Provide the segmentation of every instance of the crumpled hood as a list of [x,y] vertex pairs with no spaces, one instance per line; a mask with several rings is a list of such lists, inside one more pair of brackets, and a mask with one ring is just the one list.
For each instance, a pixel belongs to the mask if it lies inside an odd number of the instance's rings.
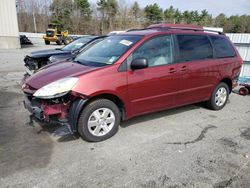
[[49,58],[50,56],[64,54],[71,54],[71,52],[69,51],[64,51],[57,49],[53,49],[49,50],[44,50],[32,52],[30,55],[27,55],[32,58]]
[[26,84],[37,90],[46,85],[60,79],[67,77],[82,75],[82,74],[87,73],[93,70],[100,68],[101,67],[91,67],[82,65],[77,63],[71,62],[61,62],[59,63],[55,63],[48,65],[44,67],[36,73],[28,78],[25,82],[25,84]]

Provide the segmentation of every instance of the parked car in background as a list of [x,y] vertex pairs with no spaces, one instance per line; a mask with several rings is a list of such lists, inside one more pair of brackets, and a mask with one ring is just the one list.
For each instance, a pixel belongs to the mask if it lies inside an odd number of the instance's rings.
[[54,55],[49,58],[48,64],[53,63],[59,61],[68,60],[72,60],[78,55],[82,52],[96,44],[101,41],[105,39],[108,36],[102,36],[98,37],[93,40],[92,40],[78,50],[76,50],[72,53],[62,54],[58,55]]
[[125,30],[121,30],[119,31],[112,31],[108,33],[108,36],[114,35],[126,32]]
[[25,66],[26,68],[26,72],[30,75],[31,75],[39,69],[44,66],[48,64],[48,61],[51,56],[64,55],[69,55],[77,53],[83,48],[90,43],[96,40],[99,40],[100,36],[86,36],[78,39],[61,48],[54,49],[48,50],[44,50],[32,52],[31,54],[26,56],[24,59]]
[[207,31],[200,28],[180,27],[161,25],[161,26],[128,32],[110,36],[83,52],[72,61],[54,63],[45,67],[27,79],[22,87],[26,97],[24,104],[27,109],[39,120],[48,122],[52,120],[68,126],[72,133],[79,133],[85,140],[95,142],[107,139],[114,135],[117,131],[121,121],[140,115],[199,102],[206,102],[209,108],[215,110],[220,110],[226,105],[230,93],[237,83],[243,61],[234,46],[223,33]]

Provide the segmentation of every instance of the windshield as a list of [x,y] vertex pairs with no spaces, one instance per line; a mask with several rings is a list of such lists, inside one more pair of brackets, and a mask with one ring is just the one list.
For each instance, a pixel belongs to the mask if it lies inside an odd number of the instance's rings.
[[66,51],[73,51],[78,50],[84,46],[85,45],[92,40],[94,39],[92,38],[87,37],[85,38],[80,38],[70,43],[62,48],[61,50]]
[[141,36],[134,36],[114,35],[116,36],[111,36],[106,38],[83,52],[75,58],[75,62],[76,61],[82,64],[92,66],[99,66],[111,64],[115,63],[121,56],[137,42],[143,37]]

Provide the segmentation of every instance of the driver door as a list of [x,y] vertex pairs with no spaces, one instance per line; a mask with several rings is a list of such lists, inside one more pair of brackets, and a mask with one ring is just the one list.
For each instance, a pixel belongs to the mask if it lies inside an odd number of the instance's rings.
[[[129,68],[128,75],[128,91],[130,103],[133,115],[137,115],[149,112],[157,111],[163,109],[170,108],[175,106],[175,96],[177,92],[179,87],[179,83],[177,77],[177,64],[173,64],[173,41],[171,35],[163,35],[155,37],[149,39],[145,42],[131,54],[127,60]],[[148,68],[135,70],[131,70],[129,65],[135,58],[146,58],[148,62],[149,66]]]

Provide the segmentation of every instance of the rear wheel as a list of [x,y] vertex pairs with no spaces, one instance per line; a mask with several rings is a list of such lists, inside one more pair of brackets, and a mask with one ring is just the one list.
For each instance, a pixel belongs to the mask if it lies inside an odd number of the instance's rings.
[[56,42],[57,45],[62,45],[62,39],[60,37]]
[[65,45],[69,44],[72,40],[71,37],[65,37],[63,40],[64,45]]
[[217,85],[217,86],[214,90],[210,99],[207,103],[209,108],[213,110],[220,110],[226,105],[229,95],[229,88],[227,84],[223,82],[221,82],[221,83]]
[[99,99],[92,102],[85,107],[81,113],[79,118],[78,125],[78,131],[84,140],[92,142],[97,142],[105,140],[113,136],[118,130],[120,122],[121,117],[120,115],[120,111],[116,104],[109,100],[105,99]]
[[48,45],[50,44],[50,41],[45,40],[45,44]]

